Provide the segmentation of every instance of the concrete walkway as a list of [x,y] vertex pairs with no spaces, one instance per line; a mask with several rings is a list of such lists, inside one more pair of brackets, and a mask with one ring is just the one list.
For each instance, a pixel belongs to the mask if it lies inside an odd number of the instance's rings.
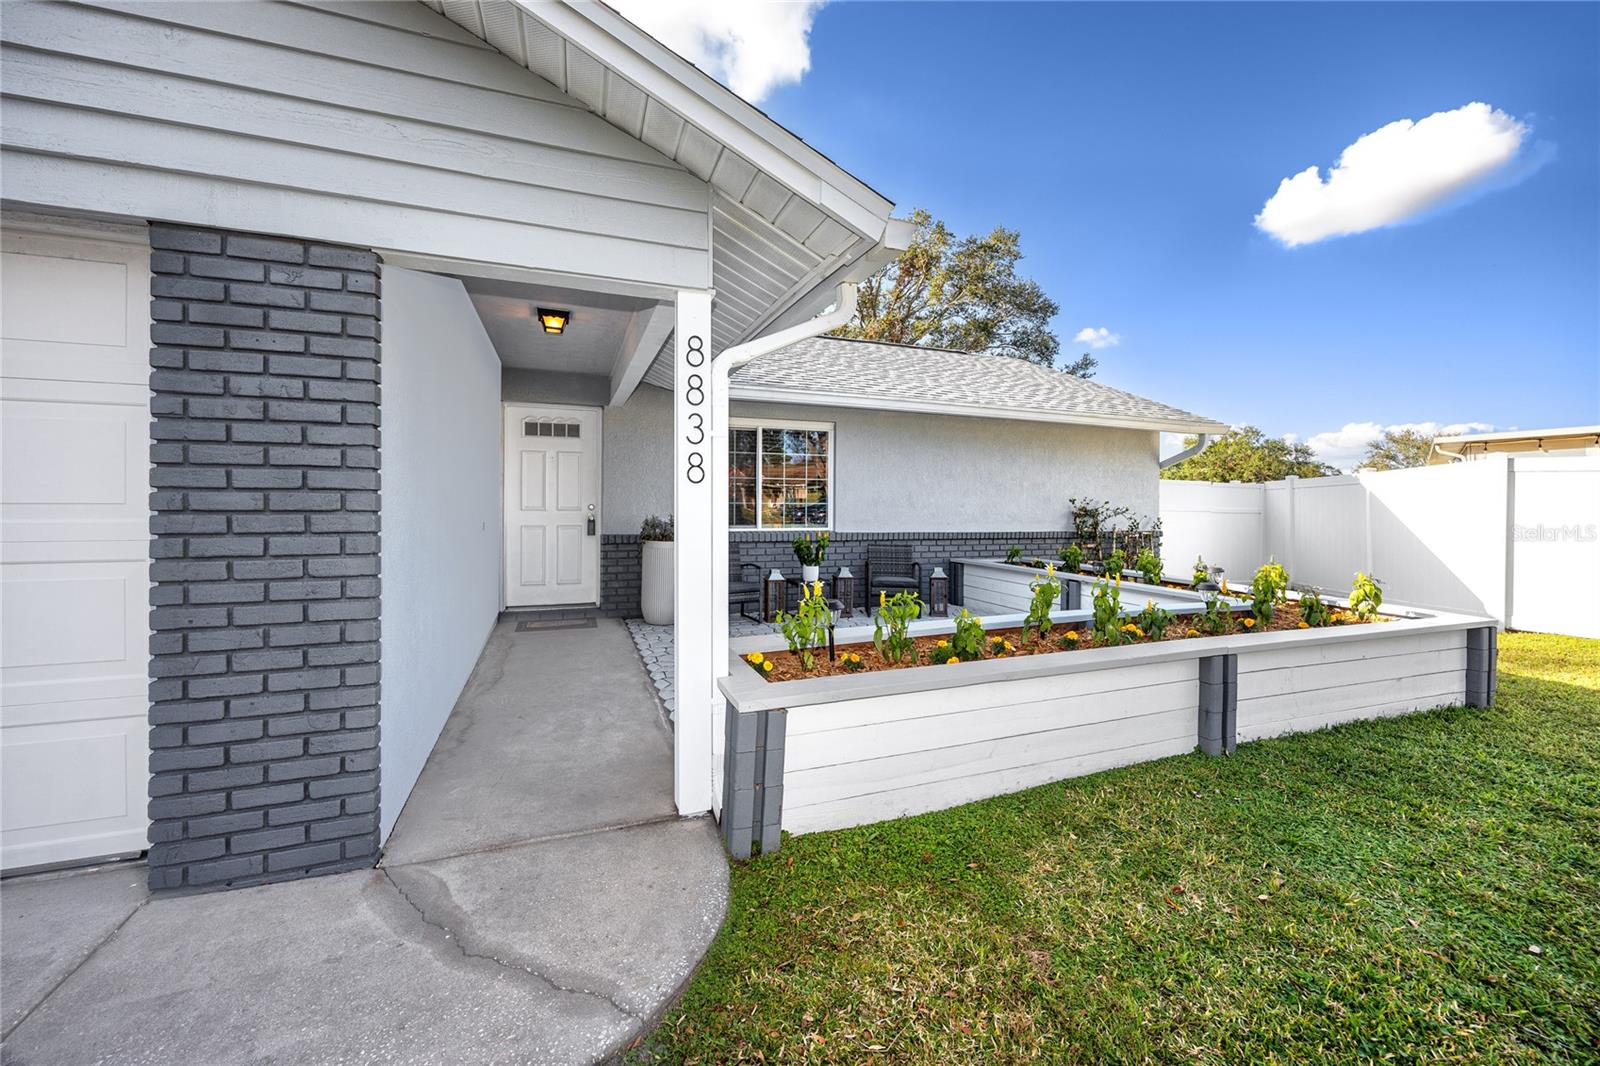
[[672,809],[670,742],[625,627],[604,619],[593,629],[516,633],[514,619],[502,619],[391,837],[380,869],[229,892],[152,899],[143,892],[140,866],[15,880],[0,885],[4,1037],[0,1057],[5,1064],[90,1063],[586,1063],[610,1058],[646,1031],[688,977],[719,928],[727,903],[727,865],[709,819],[679,820]]

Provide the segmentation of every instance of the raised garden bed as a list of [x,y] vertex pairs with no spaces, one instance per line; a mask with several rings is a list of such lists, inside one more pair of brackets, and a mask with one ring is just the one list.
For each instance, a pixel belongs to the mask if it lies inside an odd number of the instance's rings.
[[[772,651],[749,651],[743,658],[744,664],[769,683],[870,672],[940,666],[967,666],[985,660],[1088,651],[1092,649],[1181,640],[1205,639],[1206,635],[1191,627],[1192,616],[1183,616],[1160,638],[1151,638],[1142,633],[1128,633],[1114,645],[1096,638],[1090,625],[1078,622],[1053,625],[1049,633],[1024,635],[1023,627],[985,628],[987,638],[983,659],[970,661],[951,659],[935,665],[932,657],[950,643],[945,633],[928,633],[912,637],[916,655],[905,662],[886,662],[870,640],[836,645],[836,657],[830,661],[825,651],[814,654],[814,667],[806,670],[799,655],[787,649]],[[1259,627],[1254,618],[1238,617],[1239,607],[1235,608],[1233,625],[1238,634],[1280,632],[1307,628],[1296,604],[1277,606],[1267,627]],[[1335,626],[1364,625],[1388,620],[1387,615],[1365,621],[1346,614]]]
[[[778,635],[732,641],[730,674],[719,683],[728,703],[728,730],[731,746],[723,767],[725,818],[736,818],[762,795],[755,837],[776,846],[776,829],[805,832],[855,825],[942,808],[1116,766],[1193,751],[1225,752],[1238,742],[1363,718],[1406,713],[1449,704],[1486,703],[1492,693],[1494,621],[1484,617],[1403,610],[1385,605],[1385,622],[1300,629],[1293,604],[1278,611],[1267,631],[1190,638],[1181,620],[1167,639],[1044,654],[1018,642],[1017,653],[947,666],[899,667],[843,673],[834,665],[791,680],[767,681],[741,657],[755,651],[781,662],[789,653]],[[955,629],[952,619],[912,622],[910,636],[922,656]],[[865,660],[874,655],[871,627],[839,630],[838,647]],[[1054,636],[1089,625],[1089,611],[1053,612]],[[1016,613],[984,618],[985,628],[998,636],[1019,630],[1025,619]],[[748,766],[765,766],[766,780],[737,777]],[[1145,601],[1124,582],[1124,601],[1137,609]],[[744,726],[764,715],[760,729]]]

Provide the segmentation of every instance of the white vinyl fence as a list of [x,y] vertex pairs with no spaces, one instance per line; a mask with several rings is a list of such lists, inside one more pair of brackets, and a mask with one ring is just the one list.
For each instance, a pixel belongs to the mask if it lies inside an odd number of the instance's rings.
[[1600,460],[1593,457],[1492,456],[1482,460],[1407,470],[1250,484],[1162,480],[1160,485],[1163,555],[1169,576],[1186,576],[1197,555],[1225,568],[1231,584],[1242,587],[1270,556],[1285,564],[1293,580],[1343,594],[1357,570],[1376,576],[1391,602],[1494,616],[1511,628],[1600,638]]

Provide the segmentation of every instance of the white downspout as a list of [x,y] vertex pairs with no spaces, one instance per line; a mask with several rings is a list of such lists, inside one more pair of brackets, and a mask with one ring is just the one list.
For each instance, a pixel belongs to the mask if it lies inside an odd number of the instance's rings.
[[[715,681],[728,675],[729,637],[728,595],[729,567],[729,523],[728,500],[729,448],[729,393],[731,373],[755,358],[847,324],[856,315],[857,283],[839,284],[833,309],[784,330],[731,347],[714,358],[710,377],[712,493],[712,549],[711,574],[714,615],[711,644],[713,688],[712,709],[714,747],[724,735],[721,722],[724,703]],[[720,775],[720,760],[713,758],[713,775]],[[720,806],[720,789],[713,789],[715,801]]]
[[1159,461],[1159,468],[1164,469],[1200,454],[1213,443],[1213,435],[1206,433],[1202,433],[1197,435],[1197,441],[1195,445]]

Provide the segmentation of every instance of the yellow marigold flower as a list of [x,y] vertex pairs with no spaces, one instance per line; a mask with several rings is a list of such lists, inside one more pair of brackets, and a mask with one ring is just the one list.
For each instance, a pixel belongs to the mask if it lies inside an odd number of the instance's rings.
[[946,640],[940,639],[942,640],[937,641],[937,647],[943,648],[949,646],[949,642]]
[[1302,629],[1309,629],[1309,624],[1304,621],[1298,621],[1297,624],[1297,628]]
[[749,653],[746,657],[747,661],[753,664],[760,664],[764,659],[763,654],[758,651]]
[[1186,631],[1186,636],[1191,637],[1196,637],[1200,636],[1199,631],[1193,628],[1191,628]]
[[1246,618],[1241,620],[1241,624],[1246,628],[1253,628],[1256,624],[1256,620],[1253,618]]
[[770,661],[764,661],[761,665],[763,672],[771,672],[774,668],[774,664]]
[[956,656],[952,656],[946,660],[945,663],[947,665],[956,663],[960,661]]
[[994,658],[1001,659],[1006,658],[1006,654],[1002,652],[996,654]]
[[1065,634],[1063,639],[1071,641],[1076,641],[1080,639],[1077,631],[1073,630]]

